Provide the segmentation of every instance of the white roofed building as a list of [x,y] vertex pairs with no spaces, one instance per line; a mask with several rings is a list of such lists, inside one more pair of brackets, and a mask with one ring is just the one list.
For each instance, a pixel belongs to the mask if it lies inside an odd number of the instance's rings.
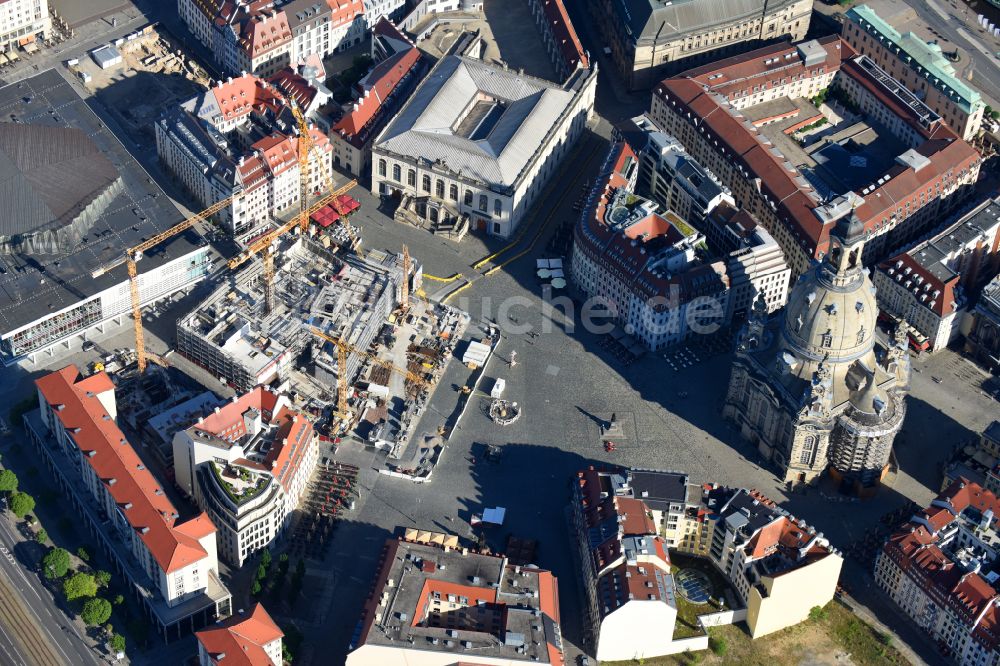
[[503,238],[510,237],[560,161],[567,159],[586,124],[593,106],[597,69],[578,69],[562,86],[467,57],[446,56],[434,67],[393,120],[375,140],[372,150],[372,192],[403,199],[407,207],[434,224],[443,218],[468,217],[473,228]]

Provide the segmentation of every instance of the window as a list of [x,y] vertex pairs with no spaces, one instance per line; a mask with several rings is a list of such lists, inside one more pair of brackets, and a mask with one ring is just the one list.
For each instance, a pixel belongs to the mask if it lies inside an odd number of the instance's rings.
[[443,199],[445,191],[444,180],[438,179],[435,185],[435,193],[437,197]]
[[488,209],[488,199],[487,195],[483,194],[479,196],[479,210],[485,213]]
[[392,177],[394,181],[401,182],[401,168],[399,164],[393,164],[392,171],[393,175]]
[[470,190],[466,190],[464,198],[464,204],[468,206],[472,206],[473,202],[473,192]]
[[424,175],[422,178],[422,190],[429,193],[431,190],[431,180],[429,175]]
[[456,184],[451,184],[449,188],[449,199],[458,201],[458,188]]
[[386,176],[387,170],[387,165],[385,159],[379,159],[378,164],[378,174],[383,177]]
[[411,187],[415,187],[416,183],[416,175],[415,170],[409,168],[407,175],[407,185]]
[[494,215],[499,217],[502,213],[502,201],[499,199],[495,199],[494,204]]

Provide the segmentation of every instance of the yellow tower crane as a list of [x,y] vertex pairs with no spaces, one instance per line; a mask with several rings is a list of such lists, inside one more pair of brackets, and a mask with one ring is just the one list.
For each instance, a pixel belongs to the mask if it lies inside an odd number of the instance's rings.
[[403,271],[401,289],[401,296],[400,313],[406,313],[409,308],[409,277],[411,266],[411,259],[407,245],[403,245]]
[[[298,124],[300,139],[299,161],[301,173],[308,173],[309,167],[308,157],[303,159],[302,143],[301,138],[305,136],[305,154],[308,156],[308,152],[314,148],[307,121],[297,104],[293,103],[291,108]],[[346,218],[341,217],[340,220],[344,229],[351,241],[351,249],[360,256],[364,255],[360,242]],[[334,190],[334,185],[329,171],[323,170],[321,174],[329,191]],[[302,230],[304,231],[309,223],[307,217]],[[302,179],[301,183],[306,183],[307,179]],[[304,193],[305,185],[301,185]]]
[[302,228],[302,218],[308,220],[310,215],[326,206],[338,196],[347,192],[357,184],[354,179],[343,186],[332,191],[312,204],[294,218],[252,242],[243,252],[229,260],[228,265],[229,269],[236,269],[254,256],[263,252],[265,272],[265,295],[270,291],[273,295],[273,277],[274,273],[273,256],[269,250],[272,243],[285,234],[297,227]]
[[127,249],[121,259],[101,267],[92,273],[92,277],[96,278],[125,262],[128,272],[132,313],[134,326],[138,373],[143,373],[147,365],[147,352],[144,345],[144,335],[141,314],[141,297],[138,280],[137,261],[142,258],[143,253],[170,238],[191,228],[197,223],[205,220],[229,205],[232,201],[232,197],[227,197],[202,211],[137,245]]
[[360,349],[340,339],[332,337],[315,326],[311,326],[309,330],[314,335],[334,345],[337,350],[338,371],[337,384],[338,418],[346,418],[347,412],[347,353],[354,353],[373,362],[378,365],[403,376],[412,383],[418,386],[425,386],[431,384],[426,379],[406,369],[400,368],[389,362],[379,358],[374,354]]

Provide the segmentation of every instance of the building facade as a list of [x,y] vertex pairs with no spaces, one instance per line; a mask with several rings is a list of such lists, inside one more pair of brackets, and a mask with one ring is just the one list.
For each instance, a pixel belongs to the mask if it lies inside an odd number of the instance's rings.
[[821,264],[796,283],[780,316],[767,319],[761,302],[757,300],[748,325],[742,330],[722,415],[737,425],[743,437],[756,445],[761,454],[778,467],[785,483],[813,483],[827,470],[848,489],[858,493],[873,493],[889,465],[892,444],[903,423],[910,370],[904,326],[899,326],[893,344],[887,349],[877,345],[875,333],[878,310],[874,287],[861,261],[865,237],[861,220],[842,221],[831,238],[832,248]]
[[115,386],[108,375],[102,372],[85,377],[72,365],[37,379],[36,384],[40,409],[25,416],[24,426],[39,455],[53,474],[54,485],[67,493],[69,502],[110,560],[129,581],[139,603],[165,640],[173,639],[231,613],[231,596],[219,578],[216,548],[216,527],[205,512],[181,523],[178,513],[155,477],[144,465],[116,424]]
[[967,337],[966,348],[974,357],[978,361],[994,373],[1000,372],[1000,276],[997,276],[985,287],[973,311],[970,331]]
[[[288,101],[273,84],[249,74],[222,82],[166,113],[155,124],[157,150],[160,161],[188,192],[206,208],[229,197],[232,201],[216,215],[232,234],[242,239],[252,236],[280,212],[298,206],[300,194],[300,171],[298,157],[298,129]],[[310,152],[308,192],[323,191],[332,175],[330,141],[322,131],[311,126],[310,133],[313,148]]]
[[959,478],[925,508],[900,527],[885,541],[876,558],[874,572],[876,583],[915,625],[942,649],[942,654],[956,664],[995,664],[1000,662],[1000,597],[997,590],[997,521],[1000,505],[996,495],[974,483]]
[[714,332],[723,324],[728,310],[729,282],[724,263],[708,255],[702,248],[704,236],[671,211],[661,211],[657,205],[633,194],[639,169],[638,157],[627,143],[615,143],[611,148],[574,231],[570,275],[574,283],[583,293],[604,305],[627,332],[651,350],[663,349],[687,339],[690,335]]
[[[838,218],[851,213],[861,219],[871,237],[866,245],[865,263],[872,263],[924,236],[941,217],[956,209],[978,178],[981,156],[941,121],[940,117],[865,56],[858,56],[838,36],[794,44],[779,44],[704,66],[664,81],[655,87],[650,115],[655,123],[680,141],[693,158],[728,187],[737,205],[753,215],[780,245],[795,278],[808,270],[829,248],[830,232]],[[833,178],[816,178],[816,169],[802,171],[786,155],[744,115],[758,105],[784,98],[811,98],[828,89],[858,105],[864,104],[901,146],[895,158],[864,184],[845,184]]]
[[224,560],[237,567],[282,536],[310,478],[318,458],[317,437],[310,422],[301,414],[292,410],[289,398],[258,387],[203,417],[191,427],[176,433],[173,440],[175,477],[182,490],[207,512],[219,529],[219,551]]
[[38,40],[45,40],[51,32],[51,19],[48,7],[48,0],[6,0],[0,3],[0,52],[9,52],[32,45]]
[[912,32],[901,33],[867,5],[856,5],[844,14],[842,37],[856,52],[868,56],[880,67],[915,94],[940,116],[959,136],[968,141],[973,139],[981,128],[985,106],[980,93],[961,79],[938,43],[925,41]]
[[371,33],[372,45],[371,54],[376,64],[372,71],[359,82],[356,101],[333,126],[329,135],[334,166],[357,176],[370,172],[372,141],[416,86],[427,67],[418,49],[409,37],[389,20],[383,17],[373,27]]
[[367,30],[363,0],[294,0],[276,3],[271,0],[253,0],[235,3],[222,0],[178,0],[178,13],[196,39],[213,54],[216,64],[224,74],[234,76],[248,73],[267,78],[284,68],[304,61],[314,55],[322,58],[361,42]]
[[592,470],[577,473],[573,488],[574,527],[586,598],[588,630],[596,646],[596,658],[601,661],[631,660],[636,657],[648,658],[682,651],[674,646],[673,636],[677,613],[676,591],[666,545],[642,500],[620,495],[613,491],[617,476]]
[[873,274],[881,314],[896,320],[905,319],[915,332],[914,345],[919,350],[940,351],[959,336],[970,302],[974,302],[987,281],[1000,273],[1000,201],[994,199],[985,202],[910,249],[879,264]]
[[[671,576],[665,534],[675,534],[674,552],[706,558],[731,584],[743,606],[733,609],[735,618],[745,618],[752,638],[756,639],[807,620],[811,608],[825,605],[833,598],[843,561],[842,555],[816,530],[756,491],[707,485],[689,485],[685,473],[639,469],[588,470],[576,473],[573,484],[574,524],[588,606],[586,618],[600,659],[627,660],[699,649],[684,639],[672,640],[678,592]],[[621,612],[634,604],[634,614]],[[612,621],[619,612],[622,622]]]
[[810,0],[731,0],[720,5],[700,1],[664,3],[651,0],[597,0],[592,6],[593,15],[625,85],[631,90],[652,87],[665,76],[696,65],[740,52],[764,42],[784,38],[796,41],[803,39],[808,30],[812,6]]
[[709,559],[729,580],[746,606],[746,622],[753,640],[804,621],[813,607],[822,607],[833,598],[843,561],[842,555],[830,546],[829,542],[812,527],[779,508],[769,499],[753,490],[713,490],[706,491],[706,496],[716,495],[716,500],[720,503],[718,516],[707,523],[713,527],[710,537]]
[[467,57],[448,55],[437,62],[392,121],[381,132],[372,144],[372,193],[401,200],[401,207],[413,210],[432,225],[467,216],[474,229],[503,238],[510,238],[561,160],[571,153],[592,112],[597,69],[578,69],[562,86]]
[[710,248],[724,257],[730,284],[730,291],[726,321],[733,323],[743,323],[749,315],[756,300],[762,296],[768,314],[781,309],[787,301],[791,272],[780,246],[761,224],[746,211],[738,210],[727,204],[723,204],[716,207],[703,224]]
[[558,80],[565,81],[579,68],[590,69],[590,55],[584,50],[567,11],[563,0],[529,0],[529,7],[534,18],[546,51],[555,69]]

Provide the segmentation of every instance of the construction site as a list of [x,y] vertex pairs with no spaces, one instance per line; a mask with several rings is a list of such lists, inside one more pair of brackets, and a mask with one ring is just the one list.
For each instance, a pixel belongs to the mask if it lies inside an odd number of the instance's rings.
[[68,60],[65,65],[101,103],[107,109],[114,114],[133,140],[140,142],[154,140],[153,123],[166,108],[172,108],[211,84],[208,75],[198,63],[186,57],[185,53],[170,35],[155,25],[148,25],[123,38],[94,49],[85,57]]
[[[403,254],[336,252],[308,235],[291,235],[282,239],[280,251],[227,276],[226,282],[177,323],[177,351],[241,393],[259,385],[271,385],[292,396],[297,407],[315,416],[320,430],[333,438],[357,428],[357,435],[374,446],[391,446],[405,440],[447,361],[450,333],[443,338],[436,334],[438,319],[451,320],[449,309],[409,295],[421,287],[421,267]],[[272,297],[267,297],[266,261],[273,261]]]

